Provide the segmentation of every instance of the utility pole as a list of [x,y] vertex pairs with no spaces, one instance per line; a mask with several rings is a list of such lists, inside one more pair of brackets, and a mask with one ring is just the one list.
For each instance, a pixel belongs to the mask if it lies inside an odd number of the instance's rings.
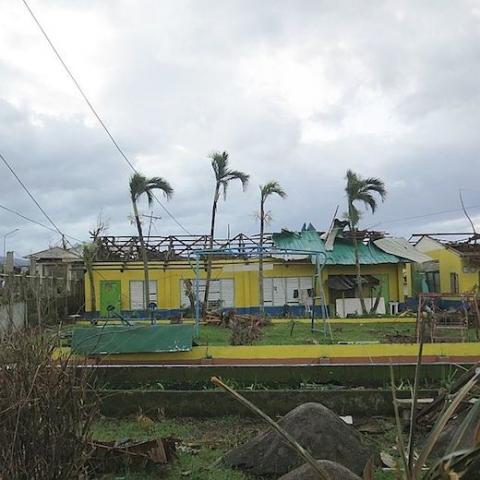
[[4,267],[6,264],[6,241],[7,237],[13,234],[18,231],[19,231],[19,228],[13,229],[15,230],[10,231],[3,235],[3,261]]

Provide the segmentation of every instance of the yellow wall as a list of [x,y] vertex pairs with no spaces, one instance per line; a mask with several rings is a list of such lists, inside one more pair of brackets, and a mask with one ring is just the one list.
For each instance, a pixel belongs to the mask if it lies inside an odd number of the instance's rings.
[[[212,279],[234,279],[234,303],[236,308],[247,308],[259,305],[258,284],[258,262],[254,260],[246,261],[218,260],[213,263]],[[188,262],[170,262],[166,265],[162,262],[152,262],[149,265],[150,280],[157,281],[157,301],[159,309],[176,309],[180,308],[181,288],[181,279],[195,279],[194,271]],[[135,262],[123,264],[116,262],[110,263],[99,263],[94,265],[94,279],[97,302],[97,310],[100,310],[100,281],[105,280],[121,280],[121,310],[130,310],[129,281],[134,280],[143,280],[143,266],[141,262]],[[390,300],[403,300],[403,287],[402,272],[403,264],[362,266],[362,274],[369,275],[386,275],[388,279]],[[279,262],[265,261],[264,277],[313,277],[315,266],[308,262]],[[329,274],[355,275],[355,266],[328,266],[323,271],[322,278],[328,303],[328,289],[326,283]],[[85,275],[85,300],[86,310],[90,312],[90,287],[88,275]],[[205,278],[206,274],[205,269],[201,267],[200,278]]]
[[438,260],[439,264],[441,293],[451,293],[450,273],[457,273],[459,280],[459,293],[465,293],[474,290],[479,284],[479,280],[480,272],[467,273],[463,271],[465,263],[459,255],[453,251],[444,247],[442,247],[431,251],[425,252],[428,255],[434,260]]

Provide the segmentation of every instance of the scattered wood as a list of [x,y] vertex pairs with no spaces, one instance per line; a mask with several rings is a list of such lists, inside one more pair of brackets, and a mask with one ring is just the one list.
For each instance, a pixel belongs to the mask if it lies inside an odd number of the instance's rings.
[[91,441],[89,444],[93,451],[90,462],[93,469],[98,473],[111,472],[126,465],[145,466],[149,464],[166,464],[171,462],[176,456],[176,447],[177,439],[170,437],[156,439],[138,442],[134,442],[130,440],[126,440],[119,442],[105,442]]

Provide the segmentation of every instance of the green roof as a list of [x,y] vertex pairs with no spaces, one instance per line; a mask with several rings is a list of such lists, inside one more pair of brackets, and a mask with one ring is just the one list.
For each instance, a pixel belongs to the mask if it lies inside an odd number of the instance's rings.
[[[326,255],[326,265],[355,265],[355,254],[353,242],[340,238],[336,237],[332,251],[326,251],[324,242],[316,231],[312,230],[305,230],[301,232],[284,232],[272,234],[272,239],[276,248],[283,249],[302,250],[316,252],[324,252]],[[359,253],[360,265],[391,264],[402,263],[406,260],[391,254],[387,253],[371,243],[367,245],[361,243],[359,246]],[[315,261],[312,256],[312,261]]]

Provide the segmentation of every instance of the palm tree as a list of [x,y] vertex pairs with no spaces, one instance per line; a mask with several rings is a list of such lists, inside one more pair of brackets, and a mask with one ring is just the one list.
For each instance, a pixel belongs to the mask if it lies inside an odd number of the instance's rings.
[[[212,250],[213,246],[217,207],[221,189],[223,190],[223,194],[225,201],[229,183],[234,180],[240,180],[244,192],[248,184],[249,175],[243,172],[236,170],[229,169],[229,154],[225,151],[223,152],[215,152],[210,155],[211,163],[215,176],[215,189],[211,217],[211,224],[209,242],[209,249]],[[205,316],[207,309],[211,276],[212,262],[212,256],[208,256],[204,301],[202,311],[203,316]]]
[[145,194],[147,198],[149,206],[153,203],[154,194],[152,190],[157,189],[163,191],[167,199],[170,199],[173,194],[173,189],[167,180],[161,177],[154,177],[148,178],[136,171],[131,177],[129,182],[131,199],[133,207],[135,220],[141,247],[144,271],[144,282],[145,308],[147,308],[150,302],[149,277],[147,252],[143,235],[142,226],[137,207],[137,202],[142,195]]
[[363,315],[367,313],[361,285],[361,271],[359,255],[358,232],[358,225],[360,218],[360,212],[354,203],[361,202],[366,208],[370,208],[373,215],[378,205],[374,194],[378,194],[383,202],[386,196],[387,192],[383,181],[374,177],[368,178],[364,178],[348,169],[346,175],[347,184],[345,190],[347,195],[348,207],[347,218],[349,222],[349,227],[353,234],[353,238],[355,254],[357,291],[360,299],[362,311]]
[[263,277],[263,240],[265,223],[270,213],[265,212],[265,203],[268,197],[275,194],[284,199],[287,195],[281,186],[278,181],[271,181],[260,187],[261,198],[260,201],[260,243],[259,266],[259,300],[260,310],[263,315],[264,311],[264,300]]

